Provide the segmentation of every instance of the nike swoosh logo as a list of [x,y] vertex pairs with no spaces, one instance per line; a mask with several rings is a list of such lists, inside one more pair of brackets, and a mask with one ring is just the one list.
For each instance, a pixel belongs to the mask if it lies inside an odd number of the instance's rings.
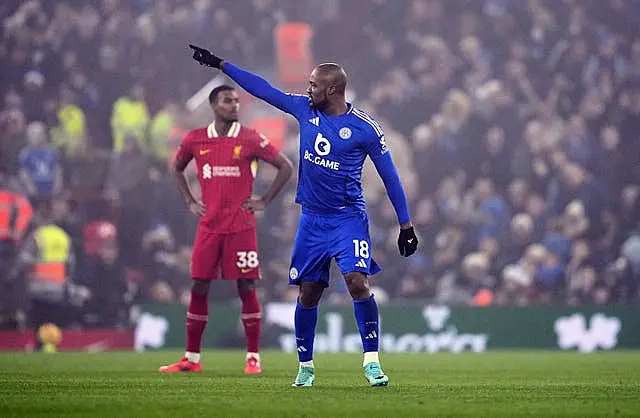
[[414,239],[412,238],[407,240],[408,243],[412,243]]
[[200,155],[204,155],[210,152],[212,150],[206,149],[208,150],[200,150]]

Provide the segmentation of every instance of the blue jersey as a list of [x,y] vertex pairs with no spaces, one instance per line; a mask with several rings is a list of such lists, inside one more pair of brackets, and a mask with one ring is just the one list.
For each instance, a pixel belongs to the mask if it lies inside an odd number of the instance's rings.
[[293,110],[300,125],[300,156],[298,186],[296,200],[306,211],[321,213],[330,213],[354,210],[366,210],[361,181],[362,171],[366,157],[370,156],[373,160],[390,159],[382,130],[379,125],[363,112],[349,104],[346,114],[338,116],[329,116],[311,107],[307,97],[296,96],[291,99],[296,106]]
[[273,87],[265,80],[230,63],[225,63],[224,72],[251,94],[264,100],[283,111],[295,117],[300,126],[300,156],[298,186],[296,200],[306,212],[322,214],[343,213],[365,211],[365,204],[361,181],[362,170],[366,157],[370,157],[383,180],[395,209],[400,223],[408,222],[410,218],[405,195],[387,145],[380,125],[370,116],[349,103],[346,114],[335,116],[326,115],[311,105],[308,96],[285,93]]
[[21,168],[25,170],[29,175],[39,193],[45,195],[51,195],[53,192],[53,187],[55,180],[55,173],[59,163],[59,159],[57,151],[52,147],[46,147],[42,148],[27,148],[21,151],[19,158]]

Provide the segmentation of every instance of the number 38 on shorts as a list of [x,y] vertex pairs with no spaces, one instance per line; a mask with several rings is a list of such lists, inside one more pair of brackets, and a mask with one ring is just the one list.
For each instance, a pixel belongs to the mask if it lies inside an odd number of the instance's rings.
[[258,267],[259,263],[257,251],[239,251],[235,254],[237,255],[237,259],[236,263],[237,267],[241,268],[250,268],[252,269]]
[[192,261],[192,276],[197,279],[213,280],[219,277],[226,279],[261,279],[259,264],[257,241],[255,230],[249,230],[228,234],[209,234],[201,230],[196,235]]

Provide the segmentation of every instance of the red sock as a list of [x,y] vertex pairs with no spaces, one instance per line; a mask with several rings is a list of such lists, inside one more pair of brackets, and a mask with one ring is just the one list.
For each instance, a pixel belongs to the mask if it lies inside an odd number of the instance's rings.
[[247,341],[247,352],[252,353],[259,353],[259,346],[261,327],[261,308],[257,297],[256,290],[254,289],[240,295],[242,302],[242,313],[241,317],[244,328]]
[[199,294],[192,291],[188,311],[186,317],[187,343],[186,352],[199,353],[201,349],[202,336],[208,320],[208,294]]

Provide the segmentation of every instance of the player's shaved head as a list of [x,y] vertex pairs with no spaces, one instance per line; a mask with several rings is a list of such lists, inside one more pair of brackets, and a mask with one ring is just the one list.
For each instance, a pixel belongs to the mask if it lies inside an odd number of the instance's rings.
[[322,63],[317,66],[316,69],[318,76],[326,78],[329,85],[335,86],[337,93],[344,94],[346,89],[347,83],[347,75],[343,67],[338,64],[334,63]]
[[347,75],[344,69],[340,65],[333,63],[323,63],[315,67],[311,73],[309,79],[309,87],[307,91],[312,106],[317,108],[330,114],[340,114],[345,112],[347,107],[345,100],[345,95],[347,83]]

